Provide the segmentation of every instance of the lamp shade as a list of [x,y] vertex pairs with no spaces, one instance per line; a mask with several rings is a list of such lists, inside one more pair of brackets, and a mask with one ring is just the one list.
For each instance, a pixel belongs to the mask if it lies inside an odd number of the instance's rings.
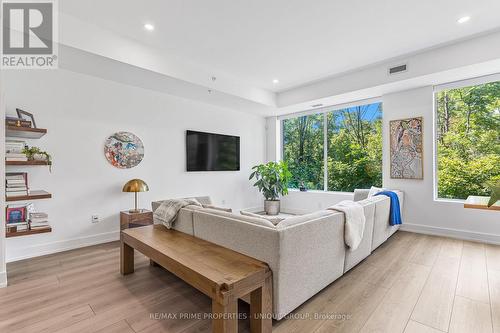
[[149,187],[148,186],[143,180],[139,179],[133,179],[129,181],[123,186],[122,192],[144,192],[149,191]]

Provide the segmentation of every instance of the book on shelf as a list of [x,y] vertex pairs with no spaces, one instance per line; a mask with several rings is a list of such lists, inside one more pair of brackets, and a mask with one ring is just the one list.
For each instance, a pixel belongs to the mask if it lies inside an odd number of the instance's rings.
[[20,231],[24,231],[29,230],[29,225],[27,224],[25,225],[20,225],[16,227],[16,231],[18,232]]
[[26,191],[18,191],[10,192],[6,192],[6,197],[13,197],[22,196],[26,196],[30,194],[30,191],[28,190],[24,190]]
[[5,145],[6,153],[21,154],[23,151],[26,145],[26,143],[25,141],[17,140],[6,140]]
[[27,191],[29,191],[28,180],[28,174],[25,172],[18,172],[12,173],[6,173],[6,192]]
[[20,222],[16,222],[10,223],[6,223],[6,226],[9,227],[17,226],[28,225],[28,222],[27,221],[24,221]]
[[18,162],[27,162],[28,160],[28,158],[26,157],[7,157],[6,155],[5,161]]
[[30,229],[34,230],[38,229],[41,229],[46,228],[51,226],[47,223],[44,224],[32,224],[30,225]]

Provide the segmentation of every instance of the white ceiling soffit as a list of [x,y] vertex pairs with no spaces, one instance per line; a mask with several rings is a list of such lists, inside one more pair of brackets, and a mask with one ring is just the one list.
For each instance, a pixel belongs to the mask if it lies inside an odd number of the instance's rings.
[[268,116],[274,114],[274,108],[240,97],[215,90],[208,92],[206,86],[198,85],[174,78],[152,71],[88,52],[64,45],[60,45],[59,50],[60,55],[59,68],[85,74],[120,83],[160,92],[237,111],[252,113],[264,116]]
[[[186,87],[188,83],[201,87],[206,87],[205,93],[208,94],[207,90],[217,91],[224,95],[230,95],[248,101],[265,109],[275,106],[275,94],[267,90],[243,84],[230,76],[223,74],[208,72],[201,67],[178,58],[170,54],[137,42],[129,38],[123,37],[113,32],[88,23],[74,17],[61,13],[59,17],[60,26],[59,43],[77,49],[111,59],[166,76],[170,78],[186,81],[180,84]],[[174,89],[170,93],[177,94]]]

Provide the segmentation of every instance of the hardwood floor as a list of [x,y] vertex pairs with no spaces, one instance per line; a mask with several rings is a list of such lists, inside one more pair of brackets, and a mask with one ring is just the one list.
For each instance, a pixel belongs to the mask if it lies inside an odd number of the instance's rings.
[[[398,232],[360,264],[293,312],[294,319],[286,319],[273,323],[273,332],[403,332],[407,333],[426,332],[489,332],[500,333],[500,247],[496,246],[402,232]],[[0,290],[0,332],[109,332],[132,333],[211,332],[211,321],[204,315],[212,313],[210,299],[163,269],[149,265],[149,261],[137,252],[135,274],[122,277],[119,272],[119,243],[115,242],[7,264],[9,286]],[[249,322],[244,318],[240,331],[249,332]],[[248,314],[248,306],[241,302],[239,307],[242,314]]]

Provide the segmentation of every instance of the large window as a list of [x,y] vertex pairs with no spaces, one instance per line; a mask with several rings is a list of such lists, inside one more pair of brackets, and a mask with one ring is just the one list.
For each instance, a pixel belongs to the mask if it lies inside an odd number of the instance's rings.
[[301,181],[309,189],[320,190],[324,189],[324,114],[313,114],[284,120],[282,124],[283,132],[283,159],[288,162],[288,165],[293,177],[291,182],[288,188],[299,188]]
[[381,103],[368,104],[340,109],[328,110],[322,113],[284,119],[282,123],[283,135],[283,158],[288,164],[294,178],[289,185],[290,188],[298,188],[302,182],[308,189],[352,192],[356,188],[366,188],[372,186],[382,186],[382,134],[381,127],[382,107]]
[[437,193],[439,198],[465,199],[470,195],[490,195],[486,184],[500,181],[500,81],[478,85],[443,90],[436,93],[437,125]]

